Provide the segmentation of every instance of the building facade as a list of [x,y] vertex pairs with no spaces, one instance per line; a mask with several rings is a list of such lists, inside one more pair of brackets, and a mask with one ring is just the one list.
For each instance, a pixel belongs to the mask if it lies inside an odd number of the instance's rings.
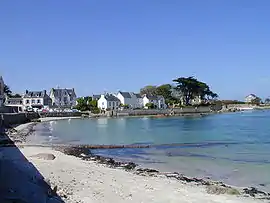
[[98,101],[98,108],[103,109],[101,110],[106,110],[110,109],[111,110],[118,109],[121,103],[119,99],[115,96],[111,94],[104,94],[106,95],[101,95],[100,99]]
[[23,96],[23,104],[25,109],[32,108],[39,108],[37,109],[47,108],[51,106],[52,105],[52,101],[50,97],[47,94],[46,90],[40,91],[30,91],[26,90],[25,94]]
[[155,107],[159,109],[163,109],[167,108],[167,104],[166,106],[164,97],[159,95],[155,96],[145,94],[142,98],[143,98],[143,105],[146,109],[148,103],[150,103],[154,104]]
[[122,105],[127,105],[131,108],[142,108],[143,106],[143,102],[142,98],[140,94],[138,94],[131,92],[123,92],[119,91],[116,95],[116,96],[120,101]]
[[255,100],[259,100],[261,99],[254,94],[251,94],[245,97],[245,102],[248,103],[253,103],[257,101]]
[[54,106],[61,107],[72,107],[76,105],[77,96],[76,95],[75,90],[74,88],[70,89],[65,88],[65,89],[56,88],[52,88],[50,92],[50,97],[52,101],[52,105]]

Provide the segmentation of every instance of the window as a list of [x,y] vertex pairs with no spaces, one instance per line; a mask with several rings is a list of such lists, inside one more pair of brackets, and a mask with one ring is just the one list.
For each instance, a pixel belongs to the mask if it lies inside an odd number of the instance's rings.
[[111,106],[111,102],[108,102],[108,106]]
[[112,102],[112,106],[114,107],[115,106],[115,102]]
[[37,103],[40,104],[40,99],[39,100],[38,98]]
[[29,104],[29,100],[26,100],[26,104]]
[[33,98],[31,102],[33,104],[35,104],[35,100]]

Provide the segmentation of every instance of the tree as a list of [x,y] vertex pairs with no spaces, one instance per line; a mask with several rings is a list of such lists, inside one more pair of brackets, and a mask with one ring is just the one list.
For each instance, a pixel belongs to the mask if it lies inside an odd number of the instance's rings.
[[156,106],[152,103],[147,103],[145,106],[149,109],[154,109],[155,107]]
[[155,86],[150,85],[146,86],[140,89],[140,93],[141,95],[145,94],[153,96],[155,96],[158,94],[156,93],[157,87]]
[[83,111],[85,111],[89,110],[89,106],[87,104],[87,100],[85,98],[81,97],[82,98],[78,98],[77,101],[76,109]]
[[[90,107],[91,108],[97,107],[97,100],[92,100],[88,103]],[[89,101],[89,100],[88,99],[88,101]]]
[[8,88],[10,87],[5,84],[4,85],[4,92],[7,96],[11,96],[12,92],[10,88]]
[[171,96],[172,92],[171,93],[172,86],[169,84],[163,84],[165,85],[161,85],[156,88],[156,94],[159,95],[163,96],[165,99],[165,100],[168,99],[172,98],[172,94]]
[[218,96],[216,93],[212,92],[207,84],[203,82],[197,80],[196,78],[192,77],[181,77],[174,80],[172,81],[176,83],[176,91],[178,91],[181,96],[183,101],[185,105],[189,105],[191,104],[191,100],[195,98],[196,97],[200,97],[201,100],[208,100],[212,98],[217,98]]

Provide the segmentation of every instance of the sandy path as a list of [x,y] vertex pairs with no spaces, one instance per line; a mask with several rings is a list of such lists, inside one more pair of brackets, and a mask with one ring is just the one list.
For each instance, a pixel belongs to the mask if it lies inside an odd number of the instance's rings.
[[[63,196],[68,196],[64,200],[68,203],[82,202],[87,203],[98,202],[96,203],[115,202],[119,203],[124,202],[135,202],[139,203],[148,202],[164,202],[195,203],[209,202],[214,203],[218,202],[223,203],[234,203],[243,202],[247,203],[256,202],[262,202],[262,201],[249,198],[239,197],[231,195],[215,195],[207,194],[203,186],[197,186],[189,184],[185,184],[175,180],[162,177],[147,177],[141,176],[119,169],[115,169],[90,161],[84,161],[75,157],[66,155],[60,152],[48,148],[32,147],[26,147],[19,150],[35,165],[35,166],[45,178],[50,180],[53,188],[56,184],[58,187],[58,193]],[[57,157],[53,160],[44,160],[32,157],[31,156],[38,153],[52,153]]]

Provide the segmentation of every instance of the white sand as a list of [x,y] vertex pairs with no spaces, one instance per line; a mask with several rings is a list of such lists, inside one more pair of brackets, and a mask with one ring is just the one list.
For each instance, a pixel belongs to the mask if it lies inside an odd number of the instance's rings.
[[[232,203],[243,202],[247,203],[252,202],[260,202],[262,201],[249,198],[239,197],[231,195],[215,195],[207,194],[203,186],[197,186],[189,184],[185,184],[175,180],[162,177],[148,177],[141,176],[119,169],[113,169],[91,161],[84,161],[73,156],[69,156],[49,148],[31,147],[26,147],[21,149],[21,151],[34,165],[46,179],[49,179],[53,188],[56,184],[58,187],[58,193],[68,195],[64,202],[71,203],[80,202],[87,203],[98,202],[96,203],[109,202],[117,203],[124,202],[136,202],[140,203],[145,202],[168,202],[172,203],[176,202],[183,203],[196,203],[209,202]],[[31,156],[39,153],[51,153],[56,156],[56,160],[43,160],[31,157]]]

